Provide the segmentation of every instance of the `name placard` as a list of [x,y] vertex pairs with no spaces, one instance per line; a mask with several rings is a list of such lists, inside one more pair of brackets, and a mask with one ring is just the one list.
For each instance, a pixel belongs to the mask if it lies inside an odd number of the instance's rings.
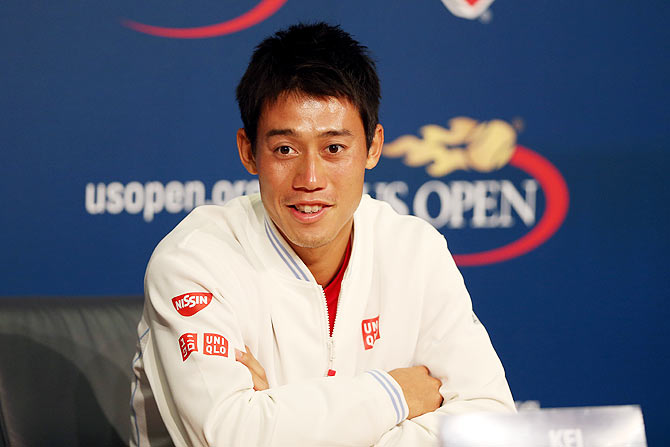
[[537,409],[522,411],[517,414],[483,413],[475,413],[445,416],[441,423],[440,440],[443,447],[592,447],[647,447],[643,419],[640,407],[636,405],[624,406]]

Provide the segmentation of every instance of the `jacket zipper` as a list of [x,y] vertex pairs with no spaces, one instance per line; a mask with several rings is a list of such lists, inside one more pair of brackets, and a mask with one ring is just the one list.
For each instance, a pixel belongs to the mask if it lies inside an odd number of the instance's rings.
[[324,306],[324,314],[326,325],[326,340],[328,352],[328,362],[326,370],[326,376],[331,372],[335,356],[334,347],[334,340],[331,334],[332,332],[334,335],[334,330],[335,322],[337,322],[337,318],[340,306],[340,301],[338,296],[338,304],[337,302],[335,321],[333,325],[333,331],[331,331],[329,319],[329,312],[328,305],[325,293],[323,287],[319,285]]

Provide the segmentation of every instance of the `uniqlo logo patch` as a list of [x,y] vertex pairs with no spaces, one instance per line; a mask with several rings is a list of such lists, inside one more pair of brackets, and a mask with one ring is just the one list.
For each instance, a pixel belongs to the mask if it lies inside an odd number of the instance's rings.
[[219,356],[228,357],[228,340],[221,335],[212,333],[205,333],[204,336],[203,350],[204,354],[209,355],[215,355]]
[[182,356],[183,361],[186,361],[192,352],[198,351],[197,344],[197,333],[185,333],[179,337],[179,344]]
[[212,299],[212,294],[203,292],[191,292],[173,298],[172,301],[174,307],[181,316],[192,316],[210,304]]
[[380,338],[379,327],[379,316],[369,319],[362,320],[362,330],[363,342],[365,350],[368,350],[373,348],[375,342]]

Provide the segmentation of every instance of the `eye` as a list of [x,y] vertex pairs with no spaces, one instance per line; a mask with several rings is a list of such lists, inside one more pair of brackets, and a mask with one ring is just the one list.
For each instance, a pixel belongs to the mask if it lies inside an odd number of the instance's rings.
[[290,155],[290,154],[295,152],[294,149],[289,146],[280,146],[275,149],[276,154],[277,153],[283,155]]
[[330,154],[335,154],[341,152],[344,148],[342,145],[338,144],[332,144],[328,146],[327,149]]

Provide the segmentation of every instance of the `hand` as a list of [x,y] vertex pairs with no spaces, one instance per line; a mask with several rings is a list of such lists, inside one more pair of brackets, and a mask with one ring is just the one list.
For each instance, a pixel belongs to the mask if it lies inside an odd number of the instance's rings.
[[268,389],[269,387],[265,372],[263,367],[250,352],[249,348],[245,345],[246,353],[235,348],[235,359],[246,366],[251,373],[255,391],[260,391]]
[[409,409],[408,419],[410,419],[435,410],[441,406],[443,398],[439,391],[441,384],[440,380],[430,376],[428,368],[424,366],[414,366],[416,367],[401,368],[390,371],[389,373],[401,387]]

